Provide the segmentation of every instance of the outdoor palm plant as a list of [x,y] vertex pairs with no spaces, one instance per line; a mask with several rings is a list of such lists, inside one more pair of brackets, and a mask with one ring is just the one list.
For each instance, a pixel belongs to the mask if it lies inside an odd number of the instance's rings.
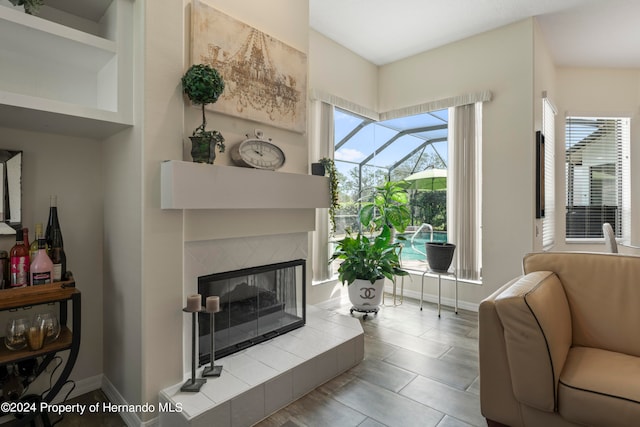
[[384,185],[376,187],[372,202],[363,202],[359,214],[359,218],[362,225],[373,231],[379,230],[385,225],[401,234],[411,222],[411,215],[409,207],[409,200],[408,189],[412,183],[405,181],[388,181]]

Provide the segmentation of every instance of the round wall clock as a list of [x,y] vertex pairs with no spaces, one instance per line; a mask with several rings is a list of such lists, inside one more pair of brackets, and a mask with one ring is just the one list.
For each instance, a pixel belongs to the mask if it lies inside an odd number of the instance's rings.
[[285,161],[285,155],[283,151],[269,140],[265,140],[261,138],[262,134],[256,131],[257,138],[249,138],[233,146],[230,151],[230,155],[232,160],[237,166],[250,167],[261,169],[274,170],[282,167]]

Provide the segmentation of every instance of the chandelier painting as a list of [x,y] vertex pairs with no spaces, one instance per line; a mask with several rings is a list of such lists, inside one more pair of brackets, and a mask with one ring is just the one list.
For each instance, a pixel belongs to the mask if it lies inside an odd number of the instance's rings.
[[211,110],[303,133],[306,129],[306,89],[307,59],[304,53],[201,2],[195,0],[192,5],[192,63],[208,64],[219,71],[225,82],[225,89],[217,103],[206,106]]

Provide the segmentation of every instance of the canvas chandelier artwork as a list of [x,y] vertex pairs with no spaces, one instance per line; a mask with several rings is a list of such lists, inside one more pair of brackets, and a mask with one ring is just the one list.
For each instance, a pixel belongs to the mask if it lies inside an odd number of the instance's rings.
[[222,76],[226,85],[225,90],[218,102],[207,107],[214,111],[244,118],[302,133],[306,131],[306,79],[307,59],[304,53],[199,1],[195,1],[192,5],[191,57],[192,63],[204,63],[216,68]]

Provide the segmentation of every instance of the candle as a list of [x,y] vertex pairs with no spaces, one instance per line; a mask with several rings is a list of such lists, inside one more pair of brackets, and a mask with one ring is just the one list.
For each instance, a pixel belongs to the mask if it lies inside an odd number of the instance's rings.
[[187,304],[186,311],[191,312],[197,312],[201,311],[202,307],[201,302],[201,295],[199,294],[194,294],[196,295],[191,295],[187,297]]
[[206,298],[206,311],[210,313],[215,313],[219,311],[220,310],[219,301],[219,296],[210,296]]

